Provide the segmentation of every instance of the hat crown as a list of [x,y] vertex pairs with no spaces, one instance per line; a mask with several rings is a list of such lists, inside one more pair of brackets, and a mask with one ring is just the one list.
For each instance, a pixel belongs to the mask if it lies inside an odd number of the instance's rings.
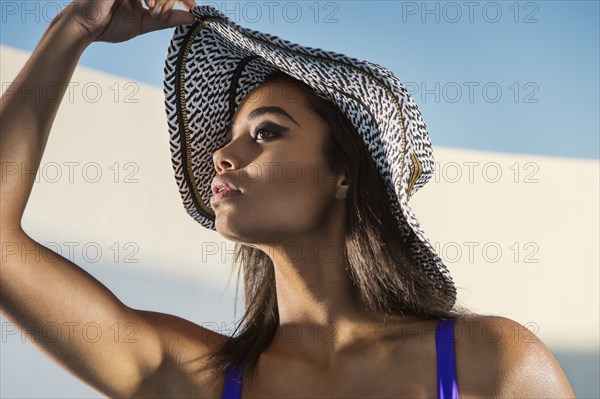
[[[403,191],[408,199],[429,181],[434,172],[434,157],[428,132],[421,113],[409,92],[392,71],[380,65],[364,60],[360,60],[343,54],[305,46],[301,46],[276,36],[244,28],[227,18],[224,13],[210,5],[199,5],[190,9],[194,15],[226,40],[234,44],[237,48],[259,56],[271,67],[279,69],[306,83],[316,91],[334,101],[359,130],[363,138],[370,136],[376,141],[378,136],[382,142],[376,144],[386,153],[388,160],[395,163],[379,169],[387,183],[392,185],[405,167],[408,171],[407,180],[393,191]],[[330,63],[334,62],[341,68],[348,71],[345,78],[342,73],[327,75],[314,73],[316,68],[310,68],[311,60],[325,60]],[[368,113],[374,127],[379,133],[369,132],[370,126],[357,126],[352,119],[358,113]],[[370,104],[349,107],[348,98],[372,100]],[[289,58],[293,56],[295,61],[304,63],[305,69],[286,68]],[[388,148],[400,141],[404,142],[400,157],[395,156],[396,149]],[[384,133],[393,131],[394,124],[398,130],[391,134]],[[390,170],[392,176],[388,176],[386,170]],[[341,88],[349,89],[340,93]],[[374,94],[365,96],[365,92]],[[379,101],[384,98],[388,101]]]

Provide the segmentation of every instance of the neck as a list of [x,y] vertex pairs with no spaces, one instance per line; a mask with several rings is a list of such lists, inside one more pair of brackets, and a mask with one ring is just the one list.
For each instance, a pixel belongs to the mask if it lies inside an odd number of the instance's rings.
[[270,347],[270,351],[291,356],[297,356],[327,367],[335,363],[342,353],[365,343],[365,340],[374,339],[374,332],[383,333],[388,329],[393,327],[393,323],[386,324],[387,320],[406,319],[394,316],[387,318],[370,310],[361,298],[358,288],[354,286],[349,274],[348,260],[345,254],[345,233],[341,230],[319,234],[271,247],[265,250],[273,262],[275,273],[277,304],[280,323]]

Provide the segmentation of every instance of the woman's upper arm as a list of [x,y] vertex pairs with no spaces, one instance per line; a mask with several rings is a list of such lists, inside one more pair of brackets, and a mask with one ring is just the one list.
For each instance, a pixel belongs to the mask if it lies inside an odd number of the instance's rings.
[[149,311],[139,311],[157,330],[163,353],[161,366],[143,382],[133,394],[132,397],[164,397],[168,398],[179,397],[219,397],[223,388],[223,376],[209,361],[210,356],[224,345],[230,337],[200,326],[185,319],[173,315]]
[[2,257],[0,267],[0,310],[19,329],[25,330],[34,343],[51,358],[90,385],[109,396],[128,396],[149,375],[155,372],[162,362],[162,346],[159,333],[154,325],[141,312],[125,306],[111,291],[80,267],[36,242],[20,229],[1,230]]

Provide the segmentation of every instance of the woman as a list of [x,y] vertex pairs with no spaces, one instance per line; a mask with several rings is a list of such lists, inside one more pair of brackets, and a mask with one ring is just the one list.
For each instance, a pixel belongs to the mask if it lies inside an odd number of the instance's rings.
[[[107,335],[94,343],[66,335],[50,343],[39,336],[41,349],[88,384],[110,397],[396,397],[574,397],[570,385],[550,351],[524,327],[508,318],[476,315],[454,304],[453,285],[442,264],[420,263],[409,243],[424,243],[411,221],[394,211],[398,205],[378,172],[382,158],[373,159],[378,147],[368,147],[359,139],[360,123],[341,112],[339,106],[289,74],[271,71],[249,91],[233,99],[226,140],[208,154],[217,177],[210,187],[210,210],[202,202],[201,187],[190,184],[197,173],[182,147],[174,164],[188,211],[194,218],[238,244],[238,255],[244,266],[247,307],[240,334],[230,338],[174,316],[129,308],[85,271],[58,255],[51,257],[22,230],[21,219],[34,180],[32,175],[13,174],[2,181],[1,226],[2,243],[18,243],[19,254],[2,258],[0,288],[3,313],[21,328],[53,321],[82,322],[93,320],[103,327],[137,325],[137,342],[117,342]],[[148,11],[135,0],[88,0],[70,4],[51,24],[13,85],[52,84],[65,88],[82,53],[94,41],[120,42],[153,30],[197,23],[193,14],[173,8],[173,1],[147,0]],[[2,99],[0,161],[22,165],[30,171],[40,160],[59,102],[25,101],[18,90],[8,90]],[[294,165],[298,172],[292,180],[288,174],[255,174],[269,165]],[[424,183],[415,162],[411,168],[411,187],[402,186],[408,196]],[[180,2],[187,10],[196,5],[191,0]],[[188,116],[180,111],[173,116],[185,121]],[[408,206],[400,200],[402,213]]]

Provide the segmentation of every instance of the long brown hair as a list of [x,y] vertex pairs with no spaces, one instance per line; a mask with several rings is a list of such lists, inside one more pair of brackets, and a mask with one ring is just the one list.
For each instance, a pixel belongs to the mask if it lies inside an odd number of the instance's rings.
[[[435,289],[429,277],[416,268],[408,255],[407,247],[392,214],[384,180],[379,173],[364,143],[353,126],[334,103],[316,93],[308,85],[282,72],[275,72],[267,77],[263,83],[278,81],[290,83],[299,89],[307,106],[329,126],[323,149],[329,171],[338,172],[344,167],[348,172],[350,187],[346,202],[347,219],[346,248],[349,265],[349,275],[364,301],[372,311],[386,315],[415,316],[425,318],[445,318],[474,314],[463,306],[454,304],[448,295]],[[233,267],[237,266],[238,276],[243,268],[245,303],[245,313],[237,325],[230,339],[216,352],[210,355],[210,361],[218,370],[223,371],[233,365],[244,364],[244,378],[252,378],[259,356],[269,345],[279,324],[274,267],[270,258],[262,250],[236,243]]]

